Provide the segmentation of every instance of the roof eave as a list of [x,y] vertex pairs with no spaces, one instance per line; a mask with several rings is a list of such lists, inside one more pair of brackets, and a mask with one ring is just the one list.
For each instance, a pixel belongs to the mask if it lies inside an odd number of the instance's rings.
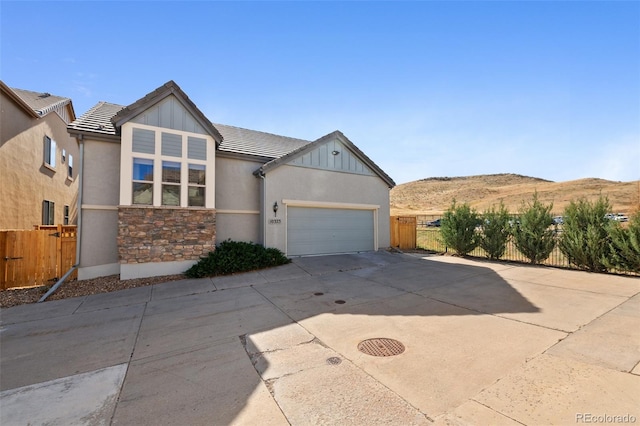
[[118,133],[122,125],[141,113],[160,102],[169,96],[174,95],[191,114],[202,127],[206,129],[216,142],[216,146],[219,146],[223,139],[220,133],[199,109],[173,80],[171,80],[118,112],[111,120]]
[[272,160],[265,164],[253,173],[258,176],[256,173],[263,175],[269,171],[282,165],[287,163],[292,159],[301,156],[327,141],[335,138],[339,139],[349,147],[359,159],[365,163],[369,168],[373,170],[376,175],[386,183],[389,188],[393,188],[397,185],[389,175],[388,175],[354,144],[341,132],[336,130],[324,136],[281,157]]
[[20,106],[27,114],[34,118],[40,118],[40,115],[35,111],[19,96],[9,87],[0,79],[0,88],[3,92],[7,94],[7,96]]

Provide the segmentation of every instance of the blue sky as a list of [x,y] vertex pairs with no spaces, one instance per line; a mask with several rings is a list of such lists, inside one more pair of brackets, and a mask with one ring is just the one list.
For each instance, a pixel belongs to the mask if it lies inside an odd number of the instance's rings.
[[0,78],[11,87],[51,93],[72,98],[78,117],[99,101],[128,105],[169,80],[175,80],[211,121],[305,139],[313,140],[335,130],[340,130],[399,183],[435,176],[462,176],[497,173],[515,173],[557,181],[594,177],[623,181],[640,180],[640,1],[550,2],[545,1],[305,2],[89,2],[0,2]]

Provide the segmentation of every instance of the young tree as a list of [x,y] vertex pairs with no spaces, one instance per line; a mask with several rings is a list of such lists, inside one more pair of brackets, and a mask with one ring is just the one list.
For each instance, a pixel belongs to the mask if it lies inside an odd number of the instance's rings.
[[527,203],[523,202],[520,212],[519,221],[516,223],[513,231],[514,241],[517,248],[532,264],[536,264],[548,258],[555,245],[554,230],[552,227],[553,223],[553,218],[550,212],[554,204],[544,205],[539,201],[537,193],[534,193],[532,201]]
[[475,209],[471,209],[468,204],[456,205],[456,201],[454,200],[451,207],[444,213],[441,223],[441,236],[445,245],[453,249],[459,254],[463,256],[474,250],[478,245],[479,241],[475,229],[480,223],[479,217]]
[[612,207],[607,199],[601,196],[597,201],[592,203],[584,198],[575,201],[571,201],[564,211],[564,222],[562,235],[559,242],[560,251],[567,257],[569,263],[579,268],[593,272],[603,272],[607,271],[606,259],[609,258],[610,248],[609,244],[610,240],[608,229],[610,220],[605,217]]
[[479,242],[480,246],[487,254],[490,259],[497,260],[503,256],[511,233],[511,228],[509,223],[510,219],[509,213],[503,203],[501,202],[497,209],[493,205],[489,210],[485,210],[483,214],[481,227],[482,231]]
[[640,212],[638,212],[630,218],[629,226],[625,229],[617,222],[611,223],[608,229],[610,238],[609,242],[610,254],[610,258],[605,262],[608,267],[633,272],[640,272]]

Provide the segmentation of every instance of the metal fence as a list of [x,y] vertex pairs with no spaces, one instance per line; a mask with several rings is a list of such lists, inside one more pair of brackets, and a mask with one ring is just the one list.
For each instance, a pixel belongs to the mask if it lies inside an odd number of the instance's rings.
[[[418,227],[416,230],[417,238],[417,248],[438,253],[446,253],[450,251],[443,242],[440,233],[440,229],[436,227],[428,228],[422,228]],[[539,264],[550,266],[576,269],[574,265],[571,265],[566,257],[560,250],[557,243],[549,257]],[[499,259],[505,261],[512,261],[526,263],[530,263],[529,259],[524,256],[516,247],[511,239],[507,245],[505,254]],[[484,250],[479,247],[470,252],[468,256],[487,258],[488,256]],[[638,276],[640,273],[636,273],[614,270],[613,273]],[[558,237],[560,233],[555,234]]]

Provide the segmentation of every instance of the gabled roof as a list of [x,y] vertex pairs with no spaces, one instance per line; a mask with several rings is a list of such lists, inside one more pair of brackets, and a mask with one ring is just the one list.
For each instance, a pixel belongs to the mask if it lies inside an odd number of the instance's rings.
[[69,105],[71,113],[70,120],[75,120],[75,113],[73,109],[72,103],[70,98],[63,97],[44,92],[37,92],[14,88],[9,88],[5,83],[0,81],[0,86],[9,96],[34,117],[42,117],[51,112]]
[[280,166],[288,163],[295,158],[302,156],[319,146],[327,142],[338,139],[361,161],[365,164],[392,189],[396,185],[392,178],[388,175],[367,156],[341,132],[336,130],[312,142],[271,161],[268,162],[253,173],[256,175],[261,175]]
[[219,147],[219,151],[270,158],[278,158],[294,150],[311,143],[311,141],[288,137],[221,124],[215,124],[215,126],[222,134],[224,139],[222,143]]
[[167,97],[173,95],[178,99],[194,118],[214,139],[218,145],[222,142],[222,136],[209,120],[197,107],[174,81],[171,80],[132,104],[122,109],[110,119],[117,133],[123,124],[160,102]]
[[116,130],[112,123],[111,119],[120,111],[125,107],[120,105],[104,102],[101,101],[80,117],[68,125],[67,129],[71,134],[80,133],[95,133],[105,135],[116,136]]

